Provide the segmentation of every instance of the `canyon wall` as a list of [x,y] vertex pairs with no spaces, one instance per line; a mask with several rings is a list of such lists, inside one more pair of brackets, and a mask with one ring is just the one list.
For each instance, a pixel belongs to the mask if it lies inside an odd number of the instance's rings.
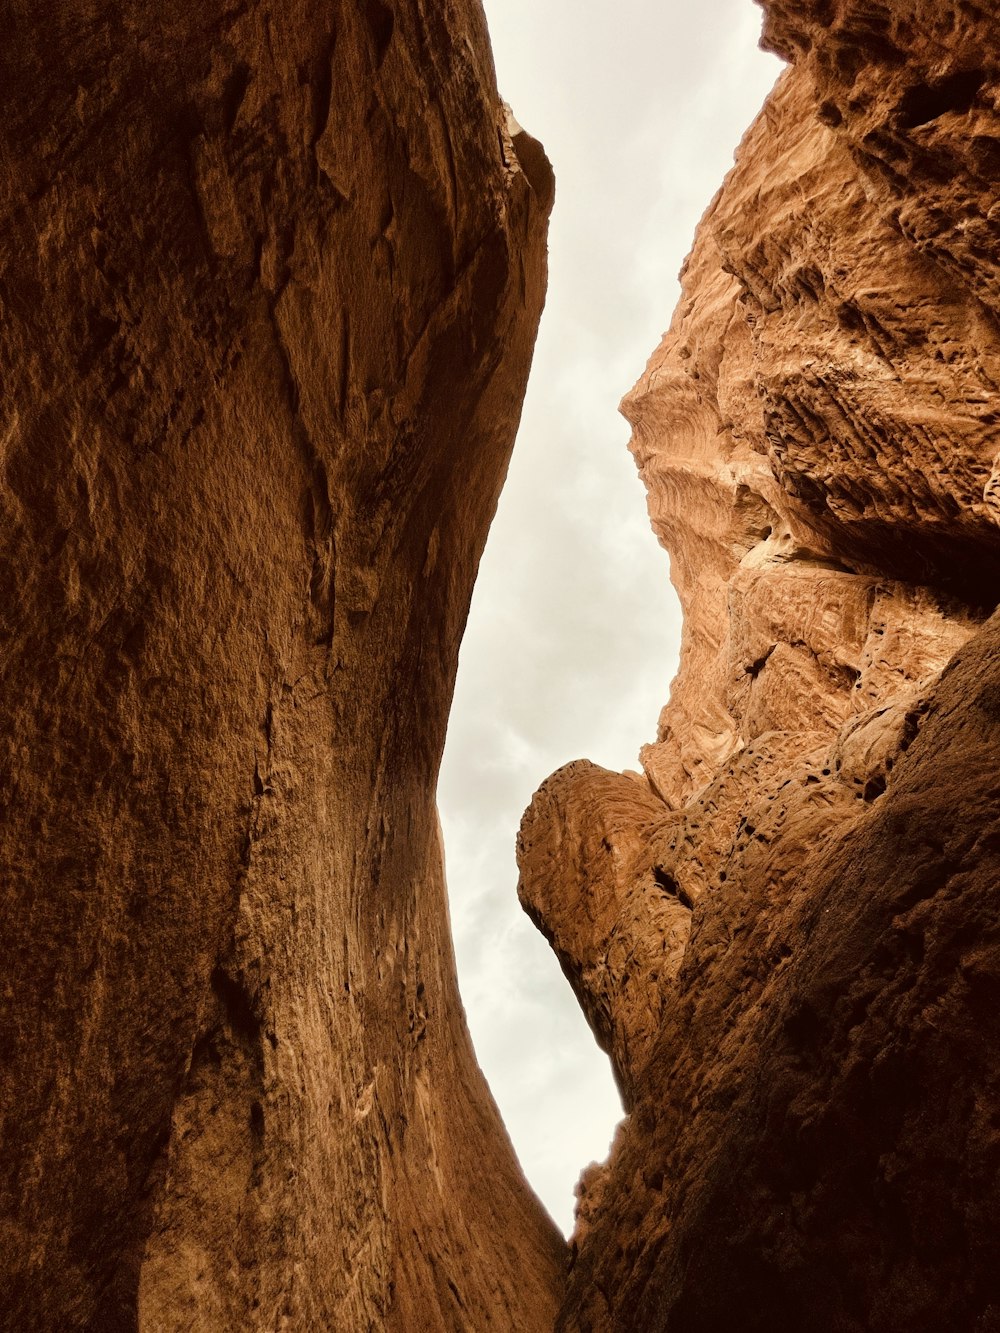
[[247,1],[74,0],[54,7],[7,0],[0,63],[0,364],[3,374],[2,476],[2,1019],[0,1039],[0,1324],[4,1329],[126,1331],[551,1329],[566,1246],[525,1184],[472,1052],[456,990],[434,792],[466,606],[517,424],[545,282],[545,232],[553,179],[539,145],[509,124],[499,100],[479,0]]
[[685,617],[680,668],[640,775],[610,773],[582,760],[553,775],[534,797],[519,834],[520,899],[551,943],[614,1070],[628,1112],[608,1162],[584,1175],[561,1330],[807,1330],[813,1333],[980,1333],[1000,1327],[1000,623],[989,618],[1000,597],[1000,203],[1000,50],[994,6],[948,0],[765,0],[765,42],[790,62],[699,228],[672,325],[624,406],[655,532],[667,549]]

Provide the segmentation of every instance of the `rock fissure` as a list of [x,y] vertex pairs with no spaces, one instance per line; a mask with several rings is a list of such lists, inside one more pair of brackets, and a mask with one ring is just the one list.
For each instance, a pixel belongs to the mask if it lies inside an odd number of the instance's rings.
[[608,1163],[584,1172],[570,1260],[524,1181],[477,1067],[457,996],[433,792],[470,591],[509,455],[543,297],[552,169],[497,96],[483,14],[474,0],[310,4],[166,5],[153,24],[141,0],[92,3],[17,15],[2,57],[9,110],[0,141],[0,353],[8,412],[0,484],[6,586],[2,713],[4,1029],[0,1033],[0,1253],[4,1327],[31,1330],[564,1330],[569,1333],[805,1328],[821,1333],[985,1333],[1000,1325],[998,809],[1000,360],[1000,56],[990,7],[961,0],[763,0],[766,43],[790,62],[698,230],[672,326],[622,409],[685,614],[681,666],[639,775],[568,764],[537,792],[519,834],[520,901],[550,942],[614,1071],[628,1113]]

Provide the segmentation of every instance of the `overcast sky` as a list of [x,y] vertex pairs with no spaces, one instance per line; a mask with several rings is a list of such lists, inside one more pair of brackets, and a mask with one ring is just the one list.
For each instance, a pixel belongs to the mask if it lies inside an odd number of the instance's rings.
[[731,164],[733,151],[780,70],[776,60],[757,51],[761,12],[747,0],[485,0],[501,93],[523,126],[543,142],[556,170],[557,194],[550,232],[549,291],[513,463],[482,564],[463,647],[439,792],[460,984],[476,1049],[528,1177],[559,1225],[571,1230],[574,1182],[587,1162],[604,1157],[621,1109],[605,1057],[599,1052],[551,950],[519,910],[514,845],[521,814],[541,781],[563,763],[583,756],[613,769],[636,768],[639,745],[651,739],[676,666],[680,618],[664,554],[647,526],[644,493],[627,449],[628,430],[616,408],[656,345],[677,300],[676,276],[701,215]]

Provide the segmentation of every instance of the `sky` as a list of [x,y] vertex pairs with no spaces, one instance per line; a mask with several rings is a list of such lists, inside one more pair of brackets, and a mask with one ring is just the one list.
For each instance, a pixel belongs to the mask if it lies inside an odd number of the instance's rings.
[[574,1183],[587,1163],[604,1158],[622,1111],[606,1058],[597,1047],[554,955],[519,908],[514,847],[519,820],[537,786],[561,764],[584,757],[612,769],[637,768],[639,747],[652,738],[677,664],[680,618],[666,556],[649,529],[644,492],[627,448],[629,429],[616,410],[667,327],[679,290],[675,279],[701,216],[731,165],[733,152],[781,69],[777,60],[757,50],[761,11],[742,0],[485,0],[501,94],[525,129],[542,141],[556,171],[557,191],[549,238],[549,288],[512,465],[480,570],[463,646],[439,789],[453,929],[462,996],[479,1059],[531,1185],[566,1233],[572,1229]]

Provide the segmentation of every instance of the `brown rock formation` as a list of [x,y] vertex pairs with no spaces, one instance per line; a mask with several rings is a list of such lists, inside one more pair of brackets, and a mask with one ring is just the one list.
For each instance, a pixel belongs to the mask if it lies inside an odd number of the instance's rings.
[[471,1052],[455,986],[433,793],[467,601],[517,422],[543,292],[550,171],[537,144],[506,131],[478,0],[204,4],[93,0],[43,7],[14,0],[3,9],[4,124],[0,141],[0,364],[4,373],[3,508],[3,992],[0,1094],[0,1326],[13,1330],[184,1330],[550,1329],[565,1247],[525,1185]]
[[1000,449],[1000,311],[995,163],[1000,137],[1000,43],[987,6],[961,3],[767,2],[766,40],[793,62],[741,147],[736,166],[701,224],[672,327],[624,405],[656,532],[668,549],[685,616],[681,667],[640,779],[574,763],[548,780],[526,814],[519,845],[522,902],[549,937],[616,1072],[630,1113],[606,1168],[587,1174],[561,1330],[884,1332],[1000,1329],[1000,946],[997,887],[1000,624],[983,621],[1000,596],[1000,542],[995,497]]

